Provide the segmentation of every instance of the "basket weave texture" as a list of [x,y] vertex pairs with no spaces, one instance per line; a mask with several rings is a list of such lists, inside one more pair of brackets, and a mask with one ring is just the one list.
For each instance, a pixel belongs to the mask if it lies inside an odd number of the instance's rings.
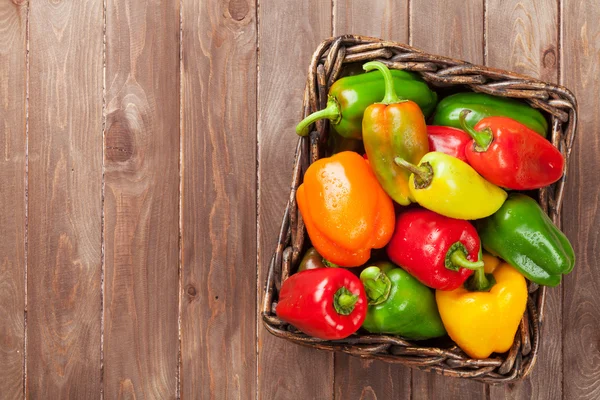
[[[303,251],[308,244],[305,228],[295,200],[296,191],[308,166],[313,162],[326,155],[326,145],[329,128],[329,121],[318,121],[308,137],[300,138],[297,145],[290,192],[279,234],[276,249],[270,261],[262,309],[262,317],[266,329],[274,335],[302,345],[332,351],[339,351],[363,358],[383,360],[449,376],[468,378],[488,383],[507,383],[527,376],[534,366],[540,347],[540,328],[543,320],[546,289],[528,281],[529,297],[527,307],[510,351],[484,360],[472,359],[451,342],[445,346],[425,346],[417,341],[409,341],[397,336],[356,334],[342,340],[328,341],[308,336],[278,318],[274,312],[281,283],[296,269]],[[345,64],[377,60],[394,69],[403,69],[416,72],[434,88],[459,85],[462,89],[499,96],[523,99],[549,117],[552,132],[550,139],[566,159],[564,176],[552,186],[539,190],[539,204],[559,228],[561,223],[561,210],[569,157],[576,132],[577,104],[574,95],[564,87],[510,72],[490,68],[427,53],[407,45],[374,38],[354,35],[346,35],[325,40],[319,45],[311,58],[304,96],[302,117],[325,107],[330,86],[338,79]]]

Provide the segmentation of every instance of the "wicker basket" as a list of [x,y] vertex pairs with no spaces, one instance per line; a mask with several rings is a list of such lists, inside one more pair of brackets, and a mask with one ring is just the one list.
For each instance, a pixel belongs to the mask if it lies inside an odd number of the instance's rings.
[[[274,335],[302,345],[333,351],[339,351],[364,358],[381,360],[405,365],[450,376],[468,378],[488,383],[506,383],[525,377],[535,364],[540,342],[540,328],[544,313],[545,288],[529,282],[528,305],[510,351],[484,360],[471,359],[451,342],[444,344],[436,343],[425,348],[419,341],[412,342],[397,336],[355,334],[343,340],[327,341],[307,336],[277,317],[274,312],[281,283],[296,269],[302,252],[308,245],[304,225],[294,197],[308,165],[324,155],[329,123],[320,120],[310,135],[298,141],[290,193],[280,230],[276,249],[270,262],[262,311],[263,322],[267,330]],[[475,65],[462,61],[430,54],[406,45],[368,37],[346,35],[326,40],[316,49],[310,63],[303,105],[303,117],[325,106],[329,87],[340,75],[343,66],[349,63],[379,60],[391,68],[416,71],[434,88],[458,86],[463,90],[471,90],[499,96],[524,99],[550,118],[552,130],[551,141],[561,152],[568,162],[576,130],[577,109],[575,96],[567,88],[510,72]],[[564,177],[552,186],[539,190],[539,200],[542,208],[560,228],[561,211],[566,175],[566,169]]]

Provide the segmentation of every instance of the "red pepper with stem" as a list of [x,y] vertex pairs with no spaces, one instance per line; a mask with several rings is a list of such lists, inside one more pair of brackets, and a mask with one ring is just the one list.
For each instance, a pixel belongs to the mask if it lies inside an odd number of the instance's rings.
[[340,268],[319,268],[300,272],[293,275],[284,281],[279,294],[279,301],[276,308],[276,313],[279,318],[289,323],[306,334],[320,339],[329,340],[343,339],[357,331],[365,320],[368,304],[364,288],[359,278],[347,270]]
[[446,290],[453,290],[461,286],[472,273],[474,269],[484,267],[481,258],[481,244],[475,228],[467,221],[446,217],[426,209],[417,208],[404,211],[398,215],[393,236],[387,247],[387,252],[390,260],[397,264],[425,285],[435,289]]
[[427,126],[427,132],[430,152],[441,152],[457,158],[465,162],[468,162],[465,155],[465,147],[471,140],[470,136],[461,130],[453,127],[441,126],[431,125],[433,126]]
[[563,173],[564,159],[560,151],[544,138],[526,126],[512,119],[505,117],[492,117],[484,118],[472,128],[467,125],[466,118],[470,111],[464,109],[460,115],[460,122],[464,131],[472,137],[472,141],[465,147],[465,154],[469,164],[488,181],[500,187],[517,190],[531,190],[547,186],[559,180]]

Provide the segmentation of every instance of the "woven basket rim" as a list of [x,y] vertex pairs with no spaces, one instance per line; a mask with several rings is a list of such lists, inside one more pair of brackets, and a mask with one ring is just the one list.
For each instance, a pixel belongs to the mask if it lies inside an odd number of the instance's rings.
[[[273,311],[277,288],[299,261],[299,256],[305,246],[305,228],[295,200],[295,193],[309,164],[319,158],[319,151],[328,132],[328,123],[322,123],[314,129],[308,137],[298,138],[290,192],[279,233],[277,245],[270,262],[266,280],[261,314],[264,326],[270,333],[301,345],[331,351],[339,351],[363,358],[379,359],[445,375],[467,378],[489,383],[506,383],[522,379],[530,373],[538,355],[546,289],[530,282],[527,309],[509,353],[495,355],[485,360],[472,360],[456,346],[449,348],[424,347],[413,341],[390,335],[355,334],[343,340],[329,341],[306,336],[277,318]],[[379,60],[391,67],[402,66],[421,75],[431,85],[464,85],[472,90],[507,97],[524,99],[551,119],[551,141],[565,157],[565,174],[557,184],[540,190],[540,205],[560,228],[561,209],[570,153],[576,132],[577,118],[577,102],[573,93],[564,86],[505,70],[487,67],[448,57],[431,54],[409,45],[372,37],[347,34],[326,39],[317,47],[310,60],[302,110],[303,117],[324,106],[330,85],[337,80],[343,63]]]

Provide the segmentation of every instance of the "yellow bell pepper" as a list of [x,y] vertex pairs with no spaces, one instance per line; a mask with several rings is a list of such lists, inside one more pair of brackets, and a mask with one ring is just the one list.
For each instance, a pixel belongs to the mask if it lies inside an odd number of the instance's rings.
[[409,189],[412,197],[422,206],[441,215],[453,218],[470,220],[484,218],[496,212],[502,205],[507,197],[507,192],[482,178],[471,166],[459,159],[440,152],[430,152],[421,158],[419,166],[414,165],[399,157],[394,158],[396,163],[412,172],[409,181]]
[[483,253],[484,269],[480,269],[461,287],[452,291],[436,290],[436,300],[443,323],[451,339],[469,356],[476,359],[483,359],[489,357],[493,352],[502,353],[508,351],[511,347],[521,319],[526,308],[528,294],[525,278],[515,269],[505,262],[488,254]]

